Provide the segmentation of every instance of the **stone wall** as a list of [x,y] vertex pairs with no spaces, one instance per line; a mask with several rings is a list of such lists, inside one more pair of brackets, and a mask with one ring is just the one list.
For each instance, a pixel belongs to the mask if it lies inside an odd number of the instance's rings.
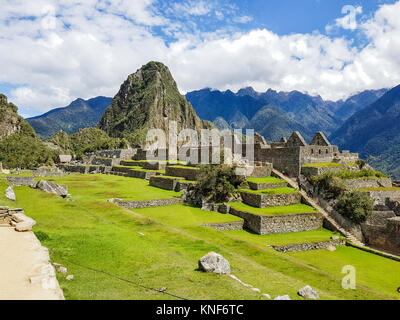
[[167,166],[166,169],[166,175],[168,176],[185,178],[187,180],[193,181],[197,180],[197,176],[199,175],[200,171],[200,170],[196,168],[184,167]]
[[151,177],[158,175],[158,173],[154,171],[145,171],[137,170],[127,167],[113,167],[112,170],[112,172],[122,173],[126,175],[128,177],[142,179],[146,180],[150,180]]
[[339,167],[301,167],[301,174],[307,177],[316,176],[322,175],[323,174],[327,172],[338,172],[343,170],[347,168],[345,166],[341,166]]
[[120,164],[121,160],[117,158],[105,158],[95,157],[91,160],[91,164],[93,165],[108,166],[110,167],[115,166]]
[[172,199],[157,200],[141,201],[116,201],[115,203],[119,206],[123,207],[127,209],[135,209],[144,208],[157,207],[168,206],[178,204],[182,202],[182,198],[174,198]]
[[167,164],[166,162],[153,162],[131,161],[122,161],[121,160],[120,165],[125,166],[130,166],[135,167],[133,166],[142,167],[143,169],[150,170],[163,170],[166,168]]
[[400,253],[400,219],[395,216],[394,212],[390,211],[379,211],[373,213],[364,224],[361,225],[366,244],[371,247],[376,249],[390,252],[399,255]]
[[300,203],[301,199],[301,194],[297,192],[296,193],[278,194],[271,194],[273,195],[266,194],[247,192],[244,191],[240,193],[244,203],[251,206],[259,208],[263,208],[277,206],[286,206],[295,204]]
[[385,206],[387,199],[399,199],[400,197],[400,190],[395,190],[391,191],[365,191],[365,193],[369,194],[375,201],[375,205],[378,205]]
[[91,154],[102,158],[116,158],[126,160],[131,159],[137,154],[138,150],[136,149],[118,149],[116,150],[103,150],[97,151]]
[[274,168],[280,171],[286,171],[289,176],[295,177],[299,176],[300,172],[300,147],[275,148],[262,147],[256,144],[255,149],[255,160],[258,161],[267,162],[273,164]]
[[344,182],[347,188],[351,189],[362,188],[379,188],[381,187],[388,188],[392,187],[392,183],[391,179],[387,178],[388,179],[345,179]]
[[249,186],[252,190],[265,190],[270,189],[287,187],[288,186],[287,182],[279,183],[261,183],[247,182]]
[[203,225],[206,227],[210,227],[220,231],[227,231],[238,230],[242,230],[244,226],[244,221],[242,221],[240,222],[223,223],[219,224],[207,224]]
[[35,178],[33,177],[14,177],[8,176],[6,178],[11,185],[14,186],[33,186],[35,183]]
[[321,228],[323,224],[323,216],[319,213],[271,216],[263,216],[245,212],[231,208],[230,213],[236,216],[243,218],[245,221],[244,228],[248,229],[260,235],[271,234],[286,233],[307,231],[314,230]]
[[111,167],[102,166],[98,166],[92,165],[93,166],[79,165],[63,165],[60,167],[64,172],[73,173],[83,174],[96,173],[107,173],[111,171]]
[[286,253],[289,252],[298,252],[316,250],[321,250],[326,249],[331,246],[338,246],[347,244],[345,239],[339,239],[341,240],[337,240],[327,241],[323,242],[309,243],[291,244],[283,246],[272,246],[273,249],[277,251]]
[[152,186],[166,190],[170,190],[172,191],[176,189],[179,182],[179,179],[175,179],[167,178],[160,176],[155,176],[150,178],[150,182],[149,185]]

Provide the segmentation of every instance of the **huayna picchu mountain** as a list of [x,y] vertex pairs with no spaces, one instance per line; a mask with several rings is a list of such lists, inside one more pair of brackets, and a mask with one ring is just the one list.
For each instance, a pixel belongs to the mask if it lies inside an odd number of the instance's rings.
[[31,125],[42,139],[48,139],[60,130],[64,131],[69,134],[73,134],[82,129],[96,126],[100,120],[105,110],[112,103],[112,98],[102,97],[97,97],[89,100],[78,99],[74,101],[67,107],[54,109],[40,116],[26,119]]
[[55,152],[47,147],[41,140],[29,123],[25,121],[22,117],[18,115],[18,108],[13,104],[8,102],[8,98],[0,93],[0,162],[7,168],[29,168],[36,167],[43,164],[52,164],[56,156]]
[[110,105],[106,110],[98,125],[99,128],[107,132],[111,137],[120,138],[125,138],[130,142],[132,146],[143,146],[145,142],[148,129],[154,128],[164,130],[168,135],[169,121],[177,121],[179,131],[183,128],[190,128],[198,130],[202,129],[202,123],[191,105],[179,91],[177,85],[168,68],[163,64],[159,62],[150,62],[144,66],[135,73],[130,75],[124,83]]

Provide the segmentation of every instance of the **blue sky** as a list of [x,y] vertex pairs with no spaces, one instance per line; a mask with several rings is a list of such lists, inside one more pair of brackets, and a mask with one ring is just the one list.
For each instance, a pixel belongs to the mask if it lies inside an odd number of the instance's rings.
[[252,86],[260,92],[270,88],[283,91],[298,90],[333,100],[341,99],[361,90],[396,86],[400,81],[400,43],[396,39],[400,39],[400,0],[365,0],[359,1],[337,0],[178,0],[96,0],[76,1],[42,0],[0,0],[0,70],[0,91],[18,106],[23,116],[33,116],[57,107],[65,106],[77,98],[91,98],[99,95],[114,96],[127,76],[152,59],[161,61],[169,66],[182,93],[206,87],[234,91],[246,86]]

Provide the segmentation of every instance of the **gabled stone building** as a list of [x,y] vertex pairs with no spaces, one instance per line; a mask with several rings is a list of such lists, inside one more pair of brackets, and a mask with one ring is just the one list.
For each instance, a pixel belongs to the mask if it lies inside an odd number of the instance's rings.
[[340,151],[338,146],[333,146],[322,132],[318,132],[309,145],[299,132],[293,132],[289,139],[282,138],[280,142],[269,142],[263,143],[260,139],[256,139],[255,148],[255,162],[268,162],[273,164],[274,168],[281,171],[285,171],[289,176],[296,177],[300,175],[301,168],[304,164],[319,163],[354,163],[359,159],[358,154],[352,153],[348,151]]

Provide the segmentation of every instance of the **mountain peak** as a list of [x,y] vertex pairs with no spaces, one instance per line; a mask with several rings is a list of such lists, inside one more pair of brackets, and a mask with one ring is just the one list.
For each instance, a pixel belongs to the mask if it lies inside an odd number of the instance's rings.
[[144,146],[147,130],[153,128],[161,129],[168,133],[169,125],[169,121],[177,121],[178,125],[178,129],[189,128],[200,130],[202,126],[200,120],[197,115],[192,106],[179,92],[177,85],[168,67],[161,63],[152,61],[145,65],[134,73],[128,76],[127,80],[122,84],[120,89],[100,121],[98,127],[106,132],[112,137],[127,138],[131,145]]

